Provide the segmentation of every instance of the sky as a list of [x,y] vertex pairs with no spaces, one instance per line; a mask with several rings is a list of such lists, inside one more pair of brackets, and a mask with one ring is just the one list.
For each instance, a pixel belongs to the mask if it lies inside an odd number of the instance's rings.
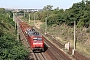
[[0,8],[8,8],[21,9],[43,9],[44,6],[48,5],[52,5],[54,10],[56,8],[59,7],[61,9],[68,9],[74,4],[72,3],[77,3],[83,1],[81,0],[0,0]]

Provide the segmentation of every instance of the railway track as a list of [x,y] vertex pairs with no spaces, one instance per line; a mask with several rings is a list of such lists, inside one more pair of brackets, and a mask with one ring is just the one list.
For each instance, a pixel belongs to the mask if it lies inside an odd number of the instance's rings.
[[72,56],[77,59],[75,60],[90,60],[89,58],[87,58],[79,53],[80,52],[75,51],[75,54]]
[[[90,60],[90,58],[88,58],[84,56],[80,53],[76,51],[75,50],[75,54],[73,56],[72,53],[72,48],[70,48],[70,51],[69,49],[68,54],[72,55],[72,57],[73,57],[77,60]],[[64,48],[64,45],[62,44],[51,36],[52,35],[47,34],[45,35],[49,37],[52,39],[52,42],[55,42],[53,43],[61,48]]]
[[34,53],[34,60],[48,60],[44,54],[45,53]]
[[45,38],[45,41],[49,47],[48,48],[46,52],[48,52],[48,53],[51,57],[53,60],[71,60],[66,54],[59,49],[49,41]]
[[52,37],[52,36],[48,34],[44,35],[48,37],[52,40],[53,43],[57,45],[61,48],[64,48],[64,44],[61,44],[60,41],[57,40]]

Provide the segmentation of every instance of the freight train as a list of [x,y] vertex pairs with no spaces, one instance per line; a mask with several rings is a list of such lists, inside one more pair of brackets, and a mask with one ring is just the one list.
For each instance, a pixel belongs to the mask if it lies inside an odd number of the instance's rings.
[[38,32],[33,29],[33,27],[29,26],[26,22],[20,21],[19,20],[19,25],[26,38],[27,39],[31,49],[33,52],[40,51],[40,52],[44,51],[44,37]]

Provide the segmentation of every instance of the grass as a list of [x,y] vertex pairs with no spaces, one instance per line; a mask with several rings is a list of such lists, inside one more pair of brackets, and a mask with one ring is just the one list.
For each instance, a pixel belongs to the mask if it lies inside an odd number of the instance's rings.
[[89,33],[90,33],[90,28],[88,28],[86,32]]
[[90,57],[90,47],[89,49],[90,44],[89,46],[85,46],[81,43],[77,43],[76,48],[77,50],[81,52],[84,56]]

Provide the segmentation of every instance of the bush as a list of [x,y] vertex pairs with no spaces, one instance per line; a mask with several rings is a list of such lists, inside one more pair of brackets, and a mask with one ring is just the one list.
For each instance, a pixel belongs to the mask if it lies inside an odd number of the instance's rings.
[[25,57],[28,55],[26,50],[24,48],[22,44],[20,43],[22,42],[17,42],[19,41],[15,40],[15,37],[8,33],[8,34],[3,35],[5,36],[0,37],[0,59],[3,60],[13,60],[18,59],[16,60],[22,59],[20,60],[25,60]]

